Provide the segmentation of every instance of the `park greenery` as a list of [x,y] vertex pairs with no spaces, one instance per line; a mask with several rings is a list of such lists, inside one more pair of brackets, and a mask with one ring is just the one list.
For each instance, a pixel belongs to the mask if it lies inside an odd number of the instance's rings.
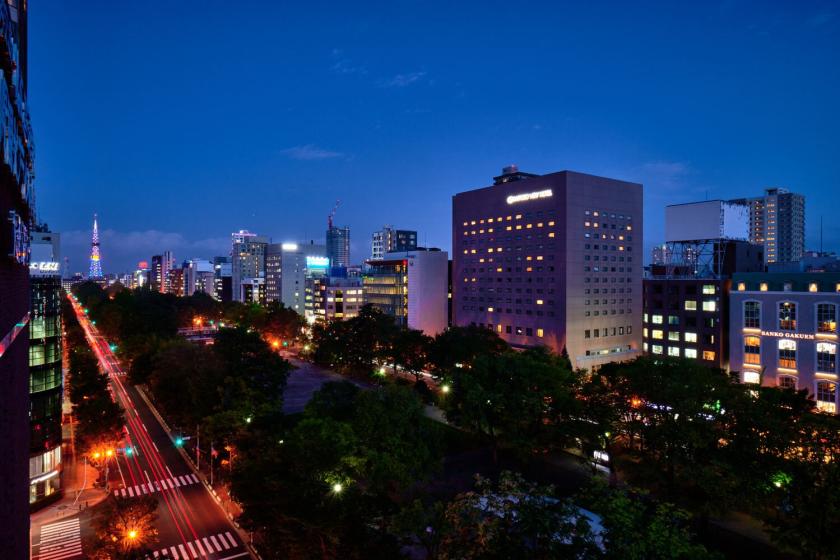
[[62,307],[63,321],[69,356],[69,395],[75,420],[74,435],[77,453],[93,457],[107,449],[113,449],[122,435],[123,418],[122,409],[113,399],[108,389],[108,380],[106,375],[100,371],[98,360],[86,341],[84,333],[69,303],[63,302]]
[[[649,357],[604,366],[593,372],[574,369],[567,356],[540,349],[514,351],[489,329],[455,326],[434,337],[396,326],[391,318],[366,305],[357,317],[306,328],[295,313],[276,304],[267,308],[215,302],[203,295],[181,298],[140,290],[104,290],[85,284],[75,291],[108,336],[118,342],[132,382],[146,385],[171,423],[189,429],[196,425],[223,450],[232,492],[243,508],[242,523],[253,532],[261,553],[268,558],[370,558],[417,554],[431,558],[504,558],[517,549],[537,558],[704,558],[712,556],[692,535],[706,535],[711,522],[735,510],[762,521],[780,547],[813,559],[840,557],[840,494],[840,420],[817,412],[805,391],[741,384],[725,373],[685,359]],[[570,451],[588,466],[596,454],[609,472],[608,483],[587,489],[573,499],[503,471],[501,456],[522,467]],[[275,352],[278,341],[291,343],[312,360],[355,381],[325,384],[300,416],[282,416],[282,395],[291,366]],[[442,493],[437,482],[449,457],[460,452],[450,431],[492,451],[491,477],[480,478],[474,488]],[[194,324],[196,318],[225,324],[211,346],[194,345],[177,336],[178,328]],[[425,415],[424,400],[441,408],[450,426],[439,425]],[[584,522],[580,505],[598,514],[598,528]]]

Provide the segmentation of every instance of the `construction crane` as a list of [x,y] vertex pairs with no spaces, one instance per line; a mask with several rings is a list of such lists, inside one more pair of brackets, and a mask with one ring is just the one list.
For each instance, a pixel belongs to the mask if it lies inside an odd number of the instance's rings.
[[335,204],[330,213],[328,216],[328,229],[331,229],[333,226],[333,218],[335,215],[337,210],[340,203],[340,200],[336,200]]

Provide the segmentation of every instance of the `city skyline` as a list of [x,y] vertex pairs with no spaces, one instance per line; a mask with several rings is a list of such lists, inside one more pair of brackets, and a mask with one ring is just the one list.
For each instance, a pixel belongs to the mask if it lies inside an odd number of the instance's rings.
[[[433,16],[418,5],[385,6],[350,19],[342,7],[323,12],[262,6],[260,10],[200,10],[197,3],[172,7],[167,18],[152,18],[148,7],[99,5],[86,8],[57,4],[38,4],[30,16],[33,124],[38,131],[39,218],[61,233],[71,271],[85,271],[92,213],[100,215],[104,273],[131,270],[137,262],[168,249],[179,259],[228,254],[230,232],[247,229],[278,241],[322,241],[330,207],[341,198],[335,225],[352,227],[352,259],[359,263],[369,252],[370,234],[387,224],[418,231],[418,244],[451,250],[451,195],[489,185],[502,166],[516,162],[523,171],[541,174],[566,169],[645,184],[645,256],[663,236],[662,206],[705,199],[759,196],[767,187],[785,187],[811,200],[806,217],[807,249],[819,249],[820,209],[837,206],[840,166],[831,150],[831,133],[840,122],[836,103],[840,80],[835,66],[839,19],[829,3],[769,6],[725,3],[715,7],[658,6],[655,17],[623,7],[539,6],[518,12],[460,6]],[[838,251],[839,225],[825,219],[823,248]],[[529,41],[497,40],[501,28],[510,37],[527,33]],[[208,59],[203,42],[219,43],[218,56]],[[438,38],[434,49],[426,48],[425,35]]]

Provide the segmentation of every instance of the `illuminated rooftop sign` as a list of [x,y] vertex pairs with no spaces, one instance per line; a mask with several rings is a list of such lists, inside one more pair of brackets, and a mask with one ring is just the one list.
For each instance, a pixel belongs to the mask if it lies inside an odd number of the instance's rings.
[[551,189],[547,189],[545,190],[508,196],[506,200],[507,204],[514,204],[516,203],[534,200],[552,197],[553,193]]
[[32,271],[51,272],[55,272],[59,271],[59,262],[31,262],[30,265],[30,270]]
[[298,249],[298,244],[294,243],[282,243],[281,247],[283,251],[297,251]]
[[321,269],[325,269],[329,267],[330,262],[328,257],[314,256],[306,256],[306,264],[307,268],[314,269],[314,268]]
[[780,338],[788,338],[809,340],[813,340],[816,336],[814,334],[804,333],[781,332],[775,331],[769,331],[761,330],[761,336],[766,336]]

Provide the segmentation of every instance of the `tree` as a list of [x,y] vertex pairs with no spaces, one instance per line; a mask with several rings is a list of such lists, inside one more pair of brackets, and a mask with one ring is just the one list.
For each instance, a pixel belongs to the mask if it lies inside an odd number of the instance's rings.
[[408,329],[401,329],[395,333],[391,347],[392,359],[395,370],[399,367],[404,371],[415,376],[416,381],[421,380],[421,372],[428,366],[428,354],[429,348],[432,342],[432,338],[426,335],[420,330]]
[[476,476],[476,490],[458,495],[453,501],[447,504],[437,527],[431,526],[432,532],[437,534],[437,558],[442,560],[455,559],[499,559],[524,557],[539,558],[597,558],[600,554],[587,517],[569,502],[554,498],[553,487],[542,487],[526,481],[518,474],[503,471],[497,484],[481,477]]
[[[585,390],[584,394],[599,395],[588,409],[596,422],[613,421],[613,425],[599,425],[599,430],[607,437],[621,437],[625,447],[641,460],[625,462],[624,466],[635,481],[643,486],[661,491],[667,499],[710,514],[725,509],[737,495],[737,482],[732,466],[722,459],[719,442],[726,437],[725,409],[732,396],[733,388],[728,376],[721,371],[706,367],[693,360],[645,356],[631,362],[605,364],[589,381],[600,386],[597,390]],[[595,410],[595,404],[615,409],[611,411]]]
[[122,498],[112,495],[99,506],[92,522],[96,534],[90,541],[90,557],[98,560],[139,559],[146,558],[152,551],[152,546],[158,542],[158,533],[156,527],[158,501],[153,495],[131,498]]
[[508,345],[491,330],[473,325],[464,327],[451,327],[440,333],[435,337],[429,349],[429,355],[430,363],[439,375],[445,375],[461,368],[470,368],[475,360],[482,356],[498,356],[510,349]]
[[600,535],[603,546],[603,558],[610,559],[645,560],[654,558],[671,559],[689,559],[696,560],[718,558],[716,554],[709,553],[702,545],[695,543],[689,529],[690,514],[668,503],[656,503],[641,491],[610,488],[596,478],[580,499],[600,515],[603,530]]
[[470,368],[456,368],[452,374],[451,391],[441,400],[448,420],[458,425],[484,435],[493,447],[494,461],[498,460],[498,448],[501,440],[526,455],[534,450],[562,446],[572,434],[568,427],[579,405],[574,397],[575,374],[564,367],[560,357],[543,349],[536,349],[522,352],[509,351],[501,355],[477,357]]

